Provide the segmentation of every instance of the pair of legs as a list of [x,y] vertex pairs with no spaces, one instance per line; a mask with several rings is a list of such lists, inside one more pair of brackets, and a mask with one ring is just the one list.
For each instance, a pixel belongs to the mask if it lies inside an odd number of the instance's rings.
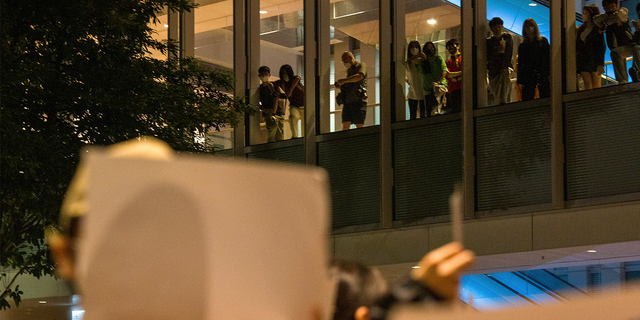
[[628,45],[615,48],[616,49],[611,50],[611,57],[615,75],[618,84],[628,83],[628,76],[626,58],[632,56],[633,56],[633,61],[632,68],[637,76],[640,72],[640,45]]
[[298,130],[298,124],[299,120],[303,118],[304,114],[304,107],[300,106],[301,107],[291,106],[290,104],[289,113],[290,111],[289,118],[289,122],[292,134],[292,138],[296,138],[300,137]]
[[342,119],[342,130],[349,130],[352,123],[356,125],[356,128],[361,128],[364,126],[364,122],[366,118],[367,104],[366,102],[354,102],[352,103],[347,103],[343,106]]
[[427,116],[425,112],[425,101],[423,100],[416,100],[410,99],[408,100],[409,104],[409,110],[410,120],[413,120],[417,119],[417,114],[419,110],[419,114],[420,118],[428,117]]
[[453,91],[449,93],[449,98],[447,102],[446,113],[454,113],[461,112],[461,89],[458,89]]
[[509,73],[509,69],[503,69],[498,75],[494,77],[489,79],[489,87],[493,95],[494,99],[494,104],[497,105],[508,103],[510,102],[511,92],[511,83]]
[[284,137],[284,115],[273,115],[265,114],[264,117],[266,125],[268,135],[267,136],[267,142],[283,141]]
[[438,101],[434,92],[430,92],[432,93],[425,95],[425,101],[424,99],[426,110],[425,117],[430,116],[433,110],[438,107]]
[[600,88],[601,86],[601,77],[595,72],[582,71],[580,74],[582,77],[584,85],[587,90],[591,89]]
[[[540,98],[546,98],[550,96],[550,84],[548,80],[549,79],[545,79],[540,81],[542,82],[537,86],[539,91]],[[523,84],[522,91],[522,101],[524,101],[533,100],[535,96],[535,86],[524,86]]]

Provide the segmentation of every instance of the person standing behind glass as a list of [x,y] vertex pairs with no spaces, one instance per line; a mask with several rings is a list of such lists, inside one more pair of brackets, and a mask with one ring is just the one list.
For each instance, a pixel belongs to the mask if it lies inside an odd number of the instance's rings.
[[409,86],[407,97],[409,104],[409,112],[410,120],[416,119],[418,111],[421,119],[427,117],[425,110],[425,106],[422,75],[421,68],[421,62],[426,59],[426,55],[421,51],[419,42],[414,40],[409,43],[408,48],[406,66],[406,80]]
[[292,138],[296,138],[300,137],[298,130],[298,122],[304,115],[304,87],[300,81],[300,77],[294,75],[293,69],[290,65],[286,64],[281,67],[279,73],[280,80],[278,80],[275,84],[285,91],[285,95],[289,102],[289,122],[292,134]]
[[610,55],[616,79],[619,84],[628,83],[628,77],[626,57],[633,56],[633,69],[638,70],[640,67],[640,49],[635,45],[629,24],[628,13],[628,9],[623,7],[618,8],[618,0],[603,0],[602,3],[605,13],[595,16],[593,21],[596,25],[605,30],[606,34],[606,43],[611,51]]
[[493,96],[494,104],[498,105],[510,102],[511,92],[510,69],[512,69],[512,61],[513,41],[512,36],[508,33],[504,32],[502,19],[498,17],[494,17],[489,23],[490,30],[494,35],[486,40],[487,54],[487,68],[489,76],[489,84],[490,90]]
[[584,83],[585,89],[601,88],[601,80],[600,75],[604,73],[604,58],[606,49],[605,46],[604,34],[593,22],[593,18],[600,13],[599,8],[595,4],[584,6],[582,14],[583,24],[577,29],[576,46],[576,64],[578,73],[581,75]]
[[522,85],[522,100],[525,101],[534,99],[536,85],[539,90],[540,98],[545,98],[550,96],[550,85],[549,80],[550,68],[550,59],[549,42],[545,37],[541,36],[536,22],[531,18],[524,20],[522,35],[523,33],[523,41],[518,48],[518,84]]
[[269,81],[270,75],[270,68],[266,66],[261,66],[258,71],[261,84],[259,87],[259,94],[260,98],[259,103],[266,126],[267,130],[267,142],[283,141],[283,129],[284,113],[283,109],[278,102],[279,88]]
[[367,67],[365,63],[356,61],[352,53],[348,51],[344,51],[341,57],[342,62],[347,71],[347,77],[337,80],[334,85],[336,89],[340,89],[340,93],[344,98],[344,103],[342,111],[342,130],[349,130],[352,123],[358,128],[362,128],[366,119],[367,107]]
[[423,52],[426,56],[426,58],[422,64],[423,86],[423,90],[425,97],[426,115],[433,115],[432,112],[437,111],[437,107],[441,104],[442,98],[446,91],[440,91],[433,86],[442,85],[446,86],[447,84],[446,80],[444,80],[447,70],[445,62],[443,58],[437,55],[434,43],[432,42],[427,42],[423,47]]
[[[634,82],[640,82],[640,22],[633,20],[631,22],[634,28],[635,28],[635,32],[633,36],[633,40],[635,44],[634,51],[634,58],[636,62],[636,65],[629,69],[629,74]],[[637,17],[640,17],[640,0],[636,6]]]
[[451,56],[446,62],[448,72],[446,77],[448,85],[449,98],[447,102],[447,113],[452,113],[461,112],[462,100],[461,92],[462,84],[462,67],[461,69],[462,58],[459,49],[459,41],[455,37],[446,42],[446,48]]

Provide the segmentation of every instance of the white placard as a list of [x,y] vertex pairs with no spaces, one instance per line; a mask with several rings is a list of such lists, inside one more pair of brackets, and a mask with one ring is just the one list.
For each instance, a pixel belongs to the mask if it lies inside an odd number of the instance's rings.
[[332,286],[326,277],[327,251],[326,246],[330,215],[328,178],[324,170],[289,164],[271,164],[230,160],[199,156],[178,156],[169,161],[137,159],[113,159],[100,149],[90,151],[83,160],[88,168],[88,214],[83,218],[78,259],[78,279],[87,319],[309,319],[313,307],[320,309],[325,318],[329,317]]

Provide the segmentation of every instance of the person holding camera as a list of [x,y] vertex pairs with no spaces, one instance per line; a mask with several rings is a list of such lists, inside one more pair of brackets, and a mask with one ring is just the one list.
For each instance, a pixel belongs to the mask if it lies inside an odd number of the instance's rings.
[[349,130],[352,123],[356,125],[356,128],[362,128],[366,119],[367,99],[366,63],[355,61],[355,58],[351,52],[346,51],[342,55],[341,59],[343,64],[347,69],[347,77],[336,81],[335,86],[340,92],[337,98],[338,104],[343,104],[342,121],[342,130]]

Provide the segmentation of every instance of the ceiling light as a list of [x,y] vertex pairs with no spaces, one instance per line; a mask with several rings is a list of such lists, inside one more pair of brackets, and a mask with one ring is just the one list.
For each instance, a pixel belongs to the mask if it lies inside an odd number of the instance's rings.
[[432,19],[428,19],[430,20],[427,20],[427,23],[431,25],[436,24],[436,20]]
[[588,253],[595,253],[598,251],[594,250],[590,249],[592,250],[587,250]]
[[415,265],[417,266],[412,266],[413,269],[417,269],[421,267],[419,266]]
[[170,26],[168,24],[164,24],[164,27],[167,28]]
[[42,304],[46,304],[47,302],[48,301],[40,300],[39,303]]
[[535,7],[536,5],[537,7],[537,3],[529,3],[529,6]]
[[262,10],[258,12],[261,14],[265,14],[268,12],[266,11]]

